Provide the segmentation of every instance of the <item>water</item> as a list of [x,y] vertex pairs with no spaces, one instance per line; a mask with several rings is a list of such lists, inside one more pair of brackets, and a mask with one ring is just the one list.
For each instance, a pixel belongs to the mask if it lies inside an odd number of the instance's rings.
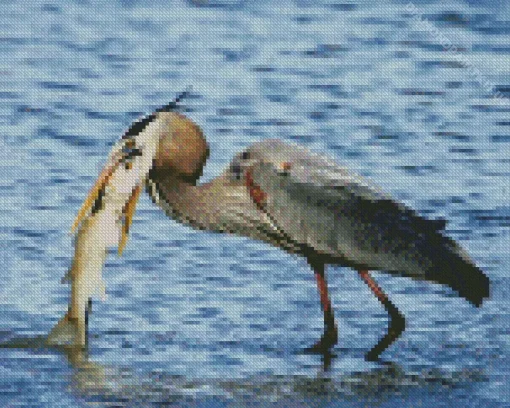
[[[248,239],[192,231],[171,221],[146,198],[141,200],[124,257],[110,256],[105,271],[108,300],[94,303],[88,356],[32,347],[0,349],[1,406],[266,406],[439,406],[491,407],[510,406],[509,380],[510,208],[510,101],[493,98],[495,92],[510,98],[510,9],[506,2],[417,2],[413,13],[406,1],[350,3],[331,0],[261,1],[224,0],[196,1],[23,1],[3,0],[0,46],[1,196],[2,273],[0,328],[2,341],[45,335],[66,310],[69,288],[59,282],[72,261],[72,238],[68,232],[74,217],[113,143],[135,118],[164,104],[191,84],[194,96],[184,102],[184,111],[204,129],[213,152],[203,178],[208,179],[219,173],[237,150],[269,136],[297,142],[336,158],[428,216],[448,218],[448,234],[458,239],[492,280],[492,298],[477,310],[442,286],[374,274],[407,318],[407,332],[382,356],[389,365],[364,362],[363,355],[385,331],[386,314],[354,272],[341,268],[329,268],[330,288],[338,320],[340,341],[331,363],[300,352],[320,337],[322,321],[314,280],[304,261]],[[444,51],[445,38],[459,51]]]

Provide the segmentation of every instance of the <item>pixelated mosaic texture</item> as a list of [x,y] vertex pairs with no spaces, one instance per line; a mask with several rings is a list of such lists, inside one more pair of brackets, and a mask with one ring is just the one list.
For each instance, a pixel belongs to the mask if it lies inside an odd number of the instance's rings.
[[[4,406],[137,406],[173,404],[179,406],[457,406],[505,406],[510,404],[508,369],[509,170],[510,110],[508,50],[509,7],[505,2],[451,2],[221,1],[184,1],[30,2],[5,1],[1,100],[2,120],[2,217],[4,283],[1,287],[2,320],[1,401]],[[150,172],[149,194],[141,194],[137,209],[125,206],[123,255],[110,250],[104,270],[106,300],[94,299],[88,318],[87,350],[48,348],[44,337],[66,312],[71,288],[60,281],[72,263],[75,242],[68,230],[115,143],[131,124],[132,140],[161,117],[154,113],[191,84],[193,88],[176,109],[199,126],[209,146],[193,143],[193,132],[184,127],[177,148],[171,143]],[[129,145],[122,163],[126,172],[144,151]],[[90,213],[101,213],[110,196],[96,196]],[[188,190],[199,176],[204,187]]]

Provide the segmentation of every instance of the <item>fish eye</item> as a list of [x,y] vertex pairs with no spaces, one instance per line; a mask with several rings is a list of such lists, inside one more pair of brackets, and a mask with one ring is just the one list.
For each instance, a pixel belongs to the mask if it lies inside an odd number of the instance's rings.
[[231,168],[232,172],[237,180],[241,179],[242,168],[241,167],[238,163],[234,163]]

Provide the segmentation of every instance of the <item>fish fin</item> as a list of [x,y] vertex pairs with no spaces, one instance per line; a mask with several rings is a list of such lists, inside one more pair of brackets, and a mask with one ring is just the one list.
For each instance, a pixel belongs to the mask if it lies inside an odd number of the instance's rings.
[[141,190],[141,185],[137,185],[133,190],[132,194],[124,208],[124,219],[122,227],[121,239],[118,248],[118,256],[122,255],[123,250],[127,242],[129,230],[136,207],[137,202],[139,198]]
[[99,176],[94,185],[89,192],[84,202],[79,210],[71,228],[71,232],[74,233],[77,228],[93,206],[97,199],[101,194],[118,165],[121,159],[116,158],[114,154],[114,158],[112,160],[112,164],[107,165],[101,172]]
[[45,343],[50,346],[85,346],[82,344],[80,344],[78,333],[78,323],[76,319],[71,319],[68,312],[56,325],[55,325],[46,338]]
[[471,259],[467,258],[462,250],[449,238],[445,238],[442,246],[432,247],[430,250],[433,255],[433,263],[430,268],[426,271],[425,278],[448,286],[459,293],[459,295],[474,305],[479,307],[485,298],[489,298],[490,294],[490,283],[489,279],[482,270],[475,265]]
[[63,284],[67,283],[71,283],[72,273],[72,268],[73,267],[69,268],[65,275],[62,277],[61,282]]

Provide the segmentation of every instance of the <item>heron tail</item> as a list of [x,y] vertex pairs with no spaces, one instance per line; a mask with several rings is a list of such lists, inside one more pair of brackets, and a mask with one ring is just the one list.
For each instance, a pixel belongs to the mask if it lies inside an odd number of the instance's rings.
[[459,293],[459,295],[471,303],[478,307],[482,304],[484,298],[488,298],[490,293],[490,283],[488,278],[481,269],[476,266],[463,251],[453,240],[447,239],[446,244],[434,251],[433,261],[433,265],[426,271],[425,278],[448,286]]

